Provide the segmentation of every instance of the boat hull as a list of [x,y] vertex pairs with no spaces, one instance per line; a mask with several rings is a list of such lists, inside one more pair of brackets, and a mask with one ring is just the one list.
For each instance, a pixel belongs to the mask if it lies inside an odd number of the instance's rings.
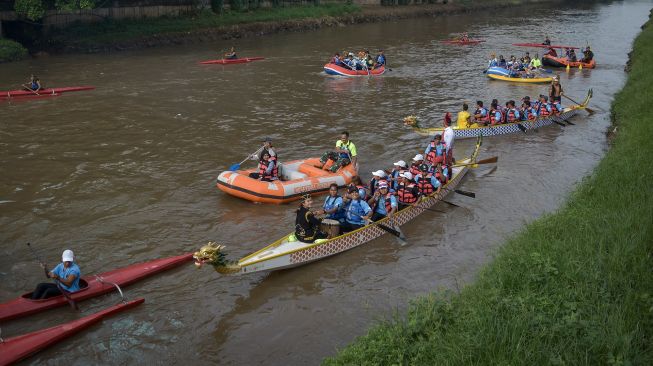
[[0,343],[0,365],[8,365],[28,357],[45,348],[61,341],[97,323],[107,317],[117,313],[134,307],[143,303],[145,299],[139,299],[116,305],[101,311],[67,323],[27,334],[6,339]]
[[228,59],[226,59],[208,60],[199,62],[201,64],[220,64],[224,65],[231,64],[236,64],[247,63],[264,59],[264,57],[252,57],[248,58]]
[[567,67],[565,66],[574,67],[578,67],[582,66],[584,68],[592,69],[596,67],[596,63],[595,60],[591,60],[589,63],[577,61],[578,62],[572,62],[568,61],[566,57],[555,57],[548,55],[544,55],[542,58],[542,64],[547,66],[554,67]]
[[[192,260],[192,253],[188,253],[183,255],[146,262],[137,264],[96,275],[106,282],[112,282],[121,286],[125,286],[142,279],[160,272],[171,269]],[[62,295],[40,300],[30,300],[31,293],[27,293],[16,299],[2,304],[0,304],[0,321],[4,321],[19,318],[53,308],[68,304],[67,299]],[[103,284],[95,277],[86,276],[81,278],[89,285],[79,291],[70,294],[70,298],[76,301],[80,301],[116,290],[111,284]]]
[[382,75],[386,70],[384,66],[379,67],[372,70],[352,70],[336,65],[332,63],[324,64],[324,72],[330,75],[343,76],[375,76]]
[[282,179],[271,182],[266,182],[255,179],[249,177],[249,173],[257,172],[253,169],[237,171],[224,171],[217,178],[216,187],[225,193],[254,202],[264,203],[279,204],[290,202],[300,199],[304,194],[320,194],[328,192],[329,186],[334,183],[341,187],[348,185],[357,173],[355,167],[350,164],[341,169],[336,173],[331,173],[316,167],[320,163],[318,158],[310,158],[280,164],[279,173]]
[[499,75],[487,73],[486,75],[490,78],[496,80],[511,82],[520,83],[548,83],[552,81],[552,77],[538,78],[532,78],[512,77]]
[[[593,94],[591,88],[585,99],[581,105],[574,106],[567,108],[559,116],[551,116],[540,118],[530,121],[521,121],[517,123],[507,123],[494,126],[490,126],[467,128],[461,128],[454,127],[455,138],[459,139],[472,138],[481,135],[486,137],[522,132],[520,126],[526,130],[535,129],[553,124],[556,121],[564,121],[569,119],[577,114],[586,107]],[[435,127],[429,128],[417,127],[413,127],[413,130],[420,135],[425,136],[432,136],[436,134],[441,134],[445,131],[443,127]]]
[[96,88],[92,86],[75,86],[77,87],[72,87],[50,88],[42,89],[37,92],[36,91],[20,90],[4,91],[0,91],[0,99],[32,97],[55,96],[62,93],[70,92],[92,90]]
[[459,40],[442,40],[441,43],[445,44],[464,45],[476,45],[486,41],[484,40],[469,40],[465,41]]

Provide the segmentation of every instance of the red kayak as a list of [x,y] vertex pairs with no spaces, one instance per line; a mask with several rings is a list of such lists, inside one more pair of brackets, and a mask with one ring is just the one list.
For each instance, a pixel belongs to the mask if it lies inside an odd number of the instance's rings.
[[69,92],[91,90],[96,88],[92,86],[79,86],[75,87],[52,88],[42,89],[38,91],[19,90],[5,91],[0,91],[0,99],[5,99],[17,97],[27,97],[50,96],[57,95],[62,93]]
[[[115,287],[107,282],[115,283],[119,286],[125,286],[149,276],[178,266],[185,262],[192,261],[192,252],[184,255],[150,261],[133,265],[97,275],[106,283],[102,283],[94,276],[81,277],[80,282],[81,290],[70,294],[71,299],[78,301],[83,300],[113,291]],[[62,295],[40,300],[31,300],[31,292],[18,298],[0,305],[0,321],[18,318],[33,314],[48,309],[68,304],[67,299]]]
[[104,318],[124,310],[132,308],[143,303],[145,299],[138,299],[132,301],[116,305],[91,315],[60,325],[19,336],[6,339],[0,343],[0,365],[9,365],[25,358],[47,347],[65,339],[83,330],[100,321]]
[[253,61],[262,60],[265,58],[263,57],[252,57],[248,58],[226,59],[211,60],[198,62],[201,64],[231,64],[248,63]]
[[529,47],[549,48],[570,49],[578,49],[580,48],[571,46],[555,45],[546,45],[539,43],[516,43],[511,45],[514,45],[512,46]]
[[484,40],[480,40],[470,39],[465,41],[461,40],[444,40],[440,41],[441,43],[448,44],[468,45],[475,45],[486,41]]

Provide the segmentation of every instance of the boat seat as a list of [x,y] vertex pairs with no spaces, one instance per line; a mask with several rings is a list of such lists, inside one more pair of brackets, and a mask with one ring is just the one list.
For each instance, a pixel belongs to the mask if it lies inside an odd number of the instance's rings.
[[298,171],[307,175],[311,177],[322,177],[331,174],[329,171],[322,170],[322,169],[306,163],[303,163],[298,166]]
[[307,178],[307,175],[300,172],[296,170],[288,169],[281,163],[278,163],[278,174],[281,181],[287,181],[299,179],[303,179]]

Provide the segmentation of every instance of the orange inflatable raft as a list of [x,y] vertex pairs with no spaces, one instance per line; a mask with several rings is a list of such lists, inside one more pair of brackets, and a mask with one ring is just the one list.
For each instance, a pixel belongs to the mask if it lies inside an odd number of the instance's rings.
[[306,159],[279,163],[279,180],[268,182],[258,180],[249,177],[249,173],[257,172],[256,169],[233,171],[224,171],[218,176],[216,187],[228,194],[254,202],[280,204],[297,200],[307,193],[314,194],[327,193],[330,185],[335,182],[340,188],[348,185],[357,173],[355,167],[351,164],[341,168],[335,173],[321,169],[319,158],[310,158]]

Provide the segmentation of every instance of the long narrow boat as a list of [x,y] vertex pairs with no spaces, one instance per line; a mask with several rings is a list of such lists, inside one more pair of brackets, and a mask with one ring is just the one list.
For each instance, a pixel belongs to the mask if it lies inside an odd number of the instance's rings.
[[[110,283],[114,283],[120,286],[125,286],[142,279],[160,272],[171,269],[191,260],[192,258],[192,253],[188,253],[183,255],[155,260],[137,264],[107,272],[91,277],[81,277],[80,284],[83,288],[79,291],[70,294],[70,298],[76,301],[80,301],[113,291],[116,288]],[[40,300],[31,300],[31,292],[23,295],[13,300],[0,305],[0,321],[4,321],[30,315],[42,311],[67,304],[67,299],[62,295]]]
[[448,44],[465,45],[474,45],[487,41],[483,40],[474,39],[470,39],[468,40],[441,40],[440,43]]
[[[484,136],[493,136],[521,132],[526,130],[539,128],[545,126],[558,122],[566,121],[577,114],[582,110],[586,108],[594,92],[590,89],[584,101],[579,105],[574,105],[563,110],[563,112],[556,116],[541,117],[531,121],[521,121],[513,123],[508,123],[492,126],[488,126],[464,128],[453,127],[456,138],[460,139],[476,137],[480,134]],[[444,131],[444,127],[421,127],[417,121],[410,125],[417,134],[424,136],[432,136],[436,134],[442,134]]]
[[0,366],[8,365],[28,357],[47,347],[59,342],[97,323],[107,317],[117,313],[134,307],[144,303],[143,298],[116,305],[101,311],[67,323],[27,334],[6,339],[0,341]]
[[324,65],[324,72],[330,75],[343,76],[375,76],[382,75],[386,70],[383,65],[377,68],[370,70],[352,70],[332,63],[328,63]]
[[[353,231],[333,238],[323,240],[318,243],[304,243],[294,239],[294,232],[287,235],[260,250],[248,255],[236,262],[228,262],[222,250],[224,246],[213,243],[207,244],[194,254],[196,265],[211,264],[217,272],[223,274],[248,273],[262,271],[270,271],[299,266],[337,254],[364,244],[383,235],[394,226],[400,226],[410,221],[443,199],[457,187],[468,170],[469,166],[464,165],[453,168],[451,180],[442,187],[439,193],[434,193],[424,198],[415,206],[409,206],[399,211],[390,218],[386,218]],[[476,162],[480,149],[482,138],[479,136],[475,149],[469,158],[459,161],[458,164],[467,164]]]
[[75,86],[77,87],[72,87],[50,88],[42,89],[38,91],[18,90],[4,91],[0,91],[0,99],[18,98],[25,97],[53,96],[58,95],[62,93],[79,91],[92,90],[96,88],[93,86]]
[[560,45],[547,45],[540,43],[515,43],[511,44],[514,46],[525,47],[546,48],[550,48],[569,49],[579,49],[579,47],[568,46]]
[[247,63],[264,59],[264,57],[251,57],[247,58],[227,59],[221,59],[202,61],[198,63],[202,64],[234,64]]
[[271,182],[262,181],[249,177],[250,173],[259,172],[255,169],[234,171],[224,171],[218,176],[216,184],[217,188],[228,194],[254,202],[278,204],[286,203],[300,199],[304,194],[316,194],[327,193],[330,185],[335,182],[339,187],[347,186],[357,174],[356,168],[350,164],[340,169],[335,173],[318,168],[320,162],[318,158],[309,158],[300,160],[285,162],[279,165],[279,175],[282,179]]

